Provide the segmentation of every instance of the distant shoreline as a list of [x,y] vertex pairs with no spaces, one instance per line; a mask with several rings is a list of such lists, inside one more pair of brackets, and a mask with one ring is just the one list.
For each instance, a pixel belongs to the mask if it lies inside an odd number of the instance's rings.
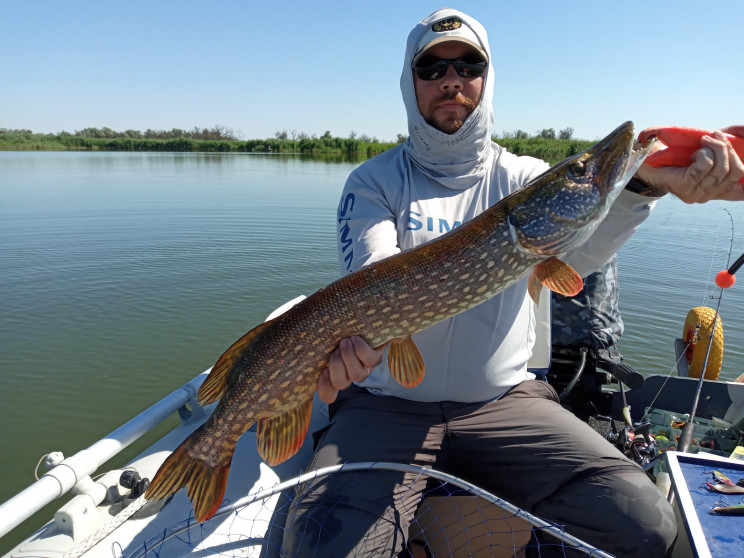
[[0,151],[121,151],[144,152],[236,152],[259,153],[323,153],[376,155],[396,145],[395,143],[368,142],[350,138],[339,138],[327,137],[296,140],[275,138],[248,140],[224,139],[199,139],[186,137],[162,138],[142,138],[120,137],[109,138],[89,137],[67,134],[43,134],[11,132],[7,133],[0,132]]
[[[357,158],[369,158],[388,150],[406,139],[399,134],[398,142],[383,142],[364,136],[343,138],[331,136],[329,131],[321,137],[301,135],[295,139],[280,137],[264,139],[242,140],[229,137],[219,137],[221,130],[197,130],[190,132],[175,130],[168,132],[145,132],[129,131],[124,133],[94,129],[90,130],[95,134],[109,133],[117,137],[91,137],[78,132],[74,135],[66,132],[51,134],[34,133],[29,130],[14,130],[0,129],[0,151],[105,151],[150,152],[281,153],[291,154],[342,155]],[[595,142],[572,139],[558,139],[536,136],[519,138],[509,137],[492,139],[512,153],[531,156],[555,163],[590,147]],[[199,137],[135,137],[145,135],[174,135],[180,133],[191,135],[218,136],[212,139],[203,139]]]

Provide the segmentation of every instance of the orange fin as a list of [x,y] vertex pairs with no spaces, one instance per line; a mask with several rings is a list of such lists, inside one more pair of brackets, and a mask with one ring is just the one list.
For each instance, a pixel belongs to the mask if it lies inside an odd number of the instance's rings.
[[191,453],[193,433],[168,457],[158,470],[145,494],[146,499],[164,499],[179,491],[183,486],[188,486],[187,494],[193,505],[196,518],[198,522],[205,521],[213,516],[219,508],[223,500],[232,456],[231,451],[225,463],[221,463],[215,466],[210,465]]
[[259,419],[257,427],[257,441],[259,454],[271,466],[279,464],[291,457],[299,450],[305,438],[309,425],[312,409],[313,398],[306,401],[294,407],[290,410],[280,415],[270,418]]
[[232,372],[247,348],[251,345],[254,340],[273,320],[262,323],[244,335],[222,354],[216,362],[207,378],[202,384],[198,392],[197,400],[200,405],[206,405],[215,402],[223,396],[231,384],[230,378]]
[[555,292],[567,296],[574,296],[580,292],[583,287],[583,282],[580,276],[572,267],[556,258],[550,258],[537,265],[530,276],[528,288],[530,295],[537,305],[539,298],[540,289],[542,285]]
[[388,366],[394,379],[402,385],[406,387],[414,387],[422,381],[425,373],[425,368],[424,361],[417,346],[410,335],[402,339],[398,338],[390,340],[388,351]]
[[540,295],[542,287],[542,284],[540,280],[537,276],[534,270],[529,277],[528,284],[528,291],[531,298],[537,307],[539,304]]

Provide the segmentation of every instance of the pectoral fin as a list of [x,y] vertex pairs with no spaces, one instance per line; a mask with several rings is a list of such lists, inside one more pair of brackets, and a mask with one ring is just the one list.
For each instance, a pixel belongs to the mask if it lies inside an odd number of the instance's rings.
[[388,350],[388,366],[394,379],[402,385],[406,387],[414,387],[420,383],[423,379],[425,371],[424,361],[417,346],[411,337],[409,336],[401,339],[391,339]]
[[556,258],[550,258],[538,264],[535,268],[530,276],[528,284],[528,291],[533,301],[537,304],[539,299],[540,290],[543,285],[552,291],[567,296],[574,296],[580,292],[583,287],[583,282],[580,276],[572,267]]
[[243,355],[247,348],[261,332],[271,324],[273,320],[262,323],[244,335],[239,339],[223,353],[215,364],[207,378],[202,384],[198,392],[197,400],[200,405],[206,405],[214,402],[221,398],[230,386],[230,375],[236,364]]
[[311,417],[313,397],[282,414],[271,418],[257,420],[257,438],[258,452],[268,465],[278,465],[295,454],[300,448],[305,438]]

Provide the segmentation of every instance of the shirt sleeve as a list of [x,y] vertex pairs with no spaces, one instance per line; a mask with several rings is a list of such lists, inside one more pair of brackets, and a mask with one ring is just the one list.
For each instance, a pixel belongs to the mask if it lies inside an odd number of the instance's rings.
[[369,177],[369,173],[360,172],[358,168],[348,178],[342,194],[337,213],[337,234],[339,265],[342,275],[358,269],[363,266],[400,252],[398,244],[396,225],[399,217],[383,192]]
[[588,275],[604,266],[635,232],[646,219],[655,205],[657,199],[624,190],[615,201],[605,218],[592,235],[581,247],[569,253],[561,259],[572,267],[583,277]]

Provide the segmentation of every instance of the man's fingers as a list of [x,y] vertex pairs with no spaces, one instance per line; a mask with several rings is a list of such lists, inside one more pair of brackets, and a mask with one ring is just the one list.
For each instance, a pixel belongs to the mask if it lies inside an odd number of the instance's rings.
[[343,356],[341,347],[338,347],[330,356],[328,365],[329,373],[329,378],[331,383],[335,389],[340,390],[347,388],[351,384],[351,380],[349,376]]
[[723,132],[717,131],[710,137],[706,136],[702,138],[701,144],[707,147],[700,150],[702,158],[706,158],[710,154],[705,152],[708,148],[713,155],[714,164],[710,169],[709,173],[700,180],[698,191],[697,202],[703,202],[715,199],[724,200],[734,200],[741,199],[742,191],[742,185],[738,183],[744,175],[744,164]]
[[333,386],[330,377],[330,372],[328,368],[322,370],[318,383],[318,391],[321,401],[327,404],[333,403],[336,399],[339,390]]
[[[339,345],[339,349],[345,366],[348,379],[352,382],[362,382],[369,374],[369,367],[361,360],[357,350],[357,345],[350,339],[343,339]],[[359,340],[368,347],[361,339]]]
[[685,182],[689,189],[693,188],[700,184],[707,175],[711,172],[714,167],[714,153],[712,149],[708,147],[704,147],[695,151],[692,156],[692,162],[686,171]]
[[351,383],[364,381],[369,375],[372,368],[380,362],[385,348],[374,349],[362,338],[357,336],[341,340],[338,348],[331,353],[327,367],[321,373],[318,383],[319,397],[326,403],[332,403],[336,399],[338,391],[349,387]]
[[721,129],[723,132],[737,136],[744,137],[744,125],[733,125]]
[[337,390],[345,389],[353,382],[360,382],[366,379],[371,370],[380,360],[380,356],[362,338],[357,337],[350,339],[342,339],[338,348],[331,354],[328,365],[330,382]]
[[372,348],[364,339],[359,336],[354,336],[350,338],[356,354],[361,363],[368,369],[374,368],[381,361],[384,350],[384,346],[378,349]]
[[701,140],[702,149],[709,148],[713,154],[713,159],[714,163],[709,174],[709,182],[706,186],[717,186],[725,181],[730,171],[730,165],[731,159],[730,155],[731,145],[720,131],[716,131],[713,136],[704,136]]
[[[732,144],[726,139],[728,153],[729,157],[730,175],[731,180],[735,180],[737,183],[744,175],[744,160],[741,155],[737,152]],[[741,131],[744,135],[744,126],[733,128],[741,128]]]
[[[744,185],[739,183],[744,175],[744,164],[724,133],[717,131],[709,135],[704,135],[699,141],[701,147],[692,154],[692,163],[687,167],[661,167],[655,168],[644,163],[635,175],[641,180],[653,186],[670,192],[686,203],[703,203],[713,200],[728,200],[733,201],[744,200]],[[744,137],[744,125],[726,127],[723,132]]]

